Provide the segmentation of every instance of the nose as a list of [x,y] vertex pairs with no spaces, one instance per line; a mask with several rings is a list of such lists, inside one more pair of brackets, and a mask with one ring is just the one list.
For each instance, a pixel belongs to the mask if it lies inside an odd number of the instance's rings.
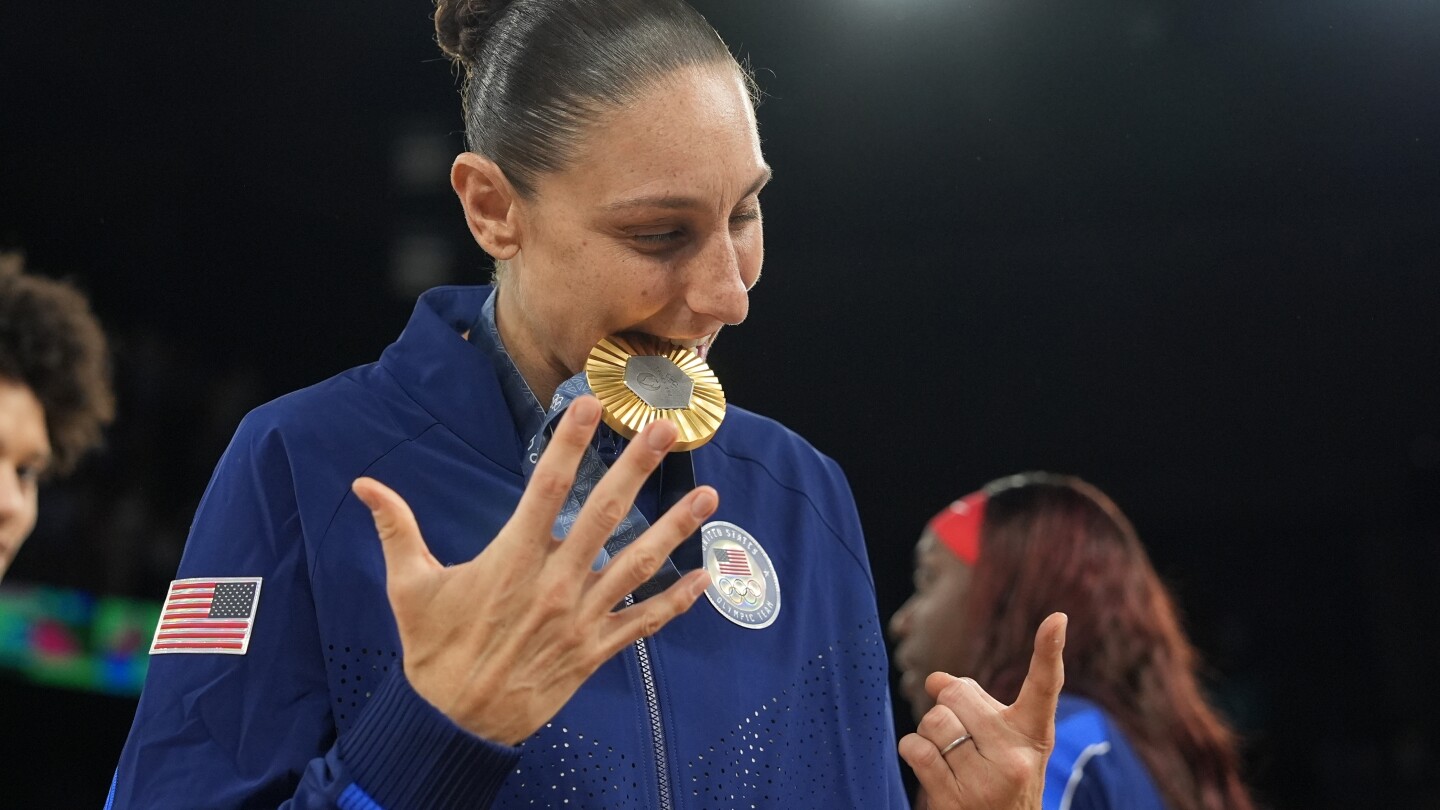
[[13,464],[0,464],[0,523],[8,524],[22,514],[26,503],[26,495],[18,472]]
[[752,269],[747,265],[754,260],[744,251],[740,250],[731,234],[727,233],[710,240],[700,255],[696,256],[688,283],[686,302],[691,312],[732,325],[741,323],[748,314],[748,289],[758,272],[758,264]]
[[889,623],[889,634],[893,640],[898,641],[903,639],[908,635],[910,619],[911,600],[907,600],[893,615]]

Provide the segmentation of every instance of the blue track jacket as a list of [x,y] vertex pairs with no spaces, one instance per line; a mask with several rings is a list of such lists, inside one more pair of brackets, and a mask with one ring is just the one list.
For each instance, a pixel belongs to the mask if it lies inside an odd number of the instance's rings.
[[403,334],[378,360],[260,407],[246,417],[220,463],[198,509],[177,578],[261,577],[262,584],[247,653],[155,655],[108,804],[116,808],[367,808],[528,807],[683,808],[905,808],[892,725],[886,659],[861,529],[848,485],[836,464],[779,424],[732,406],[714,441],[693,452],[696,481],[717,487],[722,503],[714,519],[742,527],[769,553],[783,599],[773,625],[753,630],[728,621],[705,597],[641,647],[631,646],[596,672],[556,717],[516,749],[491,743],[460,729],[413,692],[403,676],[398,636],[386,596],[384,561],[369,512],[349,491],[354,478],[367,474],[391,486],[411,504],[434,556],[447,565],[471,560],[512,514],[523,488],[520,441],[488,358],[459,335],[475,324],[489,289],[451,287],[424,294]]
[[1097,704],[1078,696],[1061,694],[1056,723],[1056,744],[1048,763],[1042,804],[1043,810],[1165,810],[1165,806],[1148,771],[1122,732]]

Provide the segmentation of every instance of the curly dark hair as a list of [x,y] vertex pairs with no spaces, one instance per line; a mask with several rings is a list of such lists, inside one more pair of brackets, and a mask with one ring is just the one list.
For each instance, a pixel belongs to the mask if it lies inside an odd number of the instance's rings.
[[53,456],[46,475],[60,475],[72,471],[82,456],[100,444],[103,428],[114,419],[115,402],[111,384],[111,367],[106,338],[84,295],[71,284],[19,272],[0,272],[0,378],[29,386],[43,407]]

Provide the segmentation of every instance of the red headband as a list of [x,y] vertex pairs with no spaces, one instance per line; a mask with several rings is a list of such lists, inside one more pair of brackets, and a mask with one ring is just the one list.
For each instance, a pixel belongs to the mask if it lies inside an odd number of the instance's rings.
[[954,502],[931,520],[929,526],[943,545],[968,565],[975,565],[980,552],[980,531],[983,523],[988,495],[980,490]]

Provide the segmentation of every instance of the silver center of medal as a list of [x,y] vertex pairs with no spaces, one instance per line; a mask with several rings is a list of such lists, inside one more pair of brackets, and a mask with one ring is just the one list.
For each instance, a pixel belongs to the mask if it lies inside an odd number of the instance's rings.
[[671,410],[689,408],[694,388],[694,382],[687,374],[666,357],[655,355],[631,356],[626,362],[625,379],[627,387],[644,402],[653,408]]

